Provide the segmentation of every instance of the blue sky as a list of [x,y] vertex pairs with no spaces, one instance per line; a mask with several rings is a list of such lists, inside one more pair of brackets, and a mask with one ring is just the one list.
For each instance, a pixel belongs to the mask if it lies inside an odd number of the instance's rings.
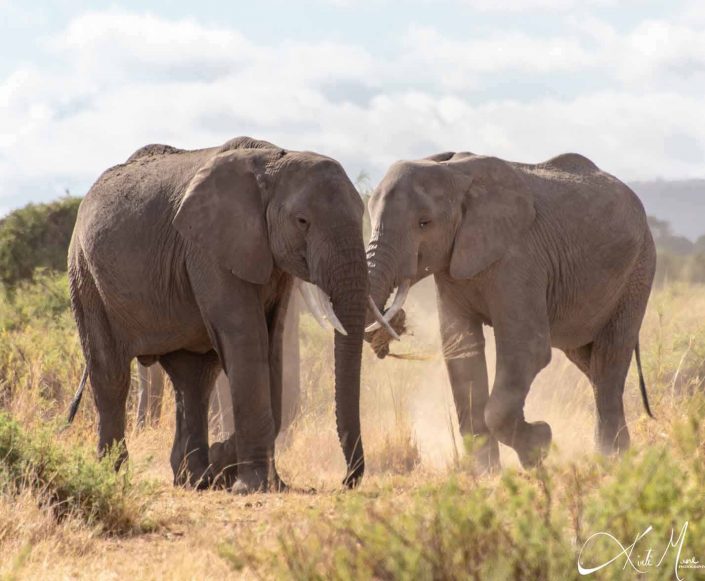
[[579,151],[623,179],[705,177],[705,7],[700,0],[445,0],[441,1],[331,0],[235,2],[198,1],[94,3],[72,0],[28,3],[0,0],[3,28],[0,35],[0,213],[32,201],[52,199],[67,189],[81,195],[104,169],[127,158],[132,151],[149,142],[164,142],[185,148],[213,145],[242,133],[271,140],[287,148],[315,150],[338,158],[353,177],[366,170],[373,184],[392,161],[447,150],[468,150],[532,163],[565,151]]

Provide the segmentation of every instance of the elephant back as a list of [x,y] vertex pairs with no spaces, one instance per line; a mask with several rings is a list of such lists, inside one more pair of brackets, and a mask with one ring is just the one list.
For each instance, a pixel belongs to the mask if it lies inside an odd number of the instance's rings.
[[142,158],[152,157],[186,152],[185,150],[162,144],[149,144],[138,149],[127,159],[126,164]]

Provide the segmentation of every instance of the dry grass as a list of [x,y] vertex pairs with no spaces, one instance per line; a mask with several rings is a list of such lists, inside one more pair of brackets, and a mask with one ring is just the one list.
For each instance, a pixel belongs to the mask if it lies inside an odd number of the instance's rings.
[[[345,467],[336,435],[332,403],[332,341],[307,317],[303,317],[302,353],[303,411],[278,451],[278,463],[284,478],[299,488],[316,488],[316,494],[277,494],[237,497],[221,491],[196,492],[173,489],[168,459],[173,429],[173,402],[167,397],[160,426],[137,432],[131,425],[127,433],[133,480],[149,484],[141,516],[150,531],[113,536],[73,515],[59,523],[30,487],[17,495],[0,494],[0,575],[9,578],[167,579],[313,577],[316,570],[323,579],[333,566],[360,574],[367,565],[381,567],[373,553],[357,554],[358,544],[342,556],[325,548],[326,534],[346,546],[352,534],[371,535],[360,547],[390,544],[395,531],[422,535],[400,517],[408,513],[422,522],[439,493],[450,499],[434,515],[462,513],[469,523],[479,514],[465,513],[457,498],[486,498],[489,507],[503,499],[512,507],[512,477],[519,480],[517,496],[533,507],[544,506],[529,490],[541,490],[541,480],[511,472],[518,464],[512,450],[501,450],[506,475],[475,479],[466,468],[438,337],[432,289],[427,285],[413,291],[407,319],[413,335],[392,346],[392,352],[430,355],[419,360],[377,359],[365,349],[362,402],[364,434],[369,470],[361,489],[350,494],[338,487]],[[635,449],[643,451],[673,444],[687,419],[686,401],[701,389],[705,373],[705,288],[672,286],[653,295],[642,333],[642,352],[656,420],[644,418],[633,369],[624,396]],[[3,333],[0,373],[3,406],[28,429],[62,413],[82,370],[72,327],[61,315],[43,328],[37,321]],[[527,419],[545,419],[554,429],[555,449],[547,466],[559,497],[576,498],[570,485],[576,459],[584,459],[586,466],[580,474],[586,491],[610,484],[615,469],[592,461],[594,406],[590,385],[562,355],[556,352],[552,363],[536,380],[527,405]],[[56,434],[56,445],[71,447],[95,442],[95,417],[89,396],[71,430]],[[490,374],[494,371],[491,335],[487,337]],[[306,558],[318,559],[320,570],[305,568]],[[566,537],[555,549],[571,552],[571,541]],[[350,555],[363,560],[348,568]]]

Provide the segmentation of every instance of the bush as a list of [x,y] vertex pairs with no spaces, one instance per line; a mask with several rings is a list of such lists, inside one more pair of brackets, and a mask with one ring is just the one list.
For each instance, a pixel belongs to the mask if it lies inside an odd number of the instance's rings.
[[11,213],[0,221],[0,283],[12,290],[18,283],[32,279],[36,268],[43,268],[58,272],[65,272],[67,267],[67,253],[81,198],[68,196],[47,204],[30,204]]
[[[629,453],[618,460],[587,457],[579,463],[551,464],[529,472],[506,469],[501,478],[476,478],[462,470],[443,484],[430,483],[406,493],[402,491],[386,494],[355,494],[339,497],[333,508],[306,512],[284,531],[271,549],[223,546],[220,554],[238,570],[248,567],[266,577],[308,579],[579,579],[578,555],[584,568],[598,567],[621,553],[615,542],[595,533],[608,532],[626,548],[650,526],[654,527],[635,548],[631,556],[634,565],[648,571],[650,578],[673,579],[676,563],[694,557],[700,560],[705,542],[705,410],[704,398],[694,398],[681,418],[673,421],[669,441]],[[599,579],[622,579],[633,568],[623,556],[600,571]],[[687,522],[687,533],[680,553],[668,544],[673,532],[674,543]],[[639,565],[636,561],[645,559],[652,548],[652,565]]]
[[34,429],[31,434],[22,429],[9,415],[3,412],[0,416],[0,481],[5,493],[19,493],[28,487],[32,489],[42,501],[49,504],[58,518],[73,514],[91,525],[97,525],[107,533],[125,533],[139,528],[141,507],[137,505],[127,470],[117,474],[113,468],[114,459],[108,457],[99,463],[92,459],[94,452],[81,449],[67,451],[53,442],[56,436],[48,429]]

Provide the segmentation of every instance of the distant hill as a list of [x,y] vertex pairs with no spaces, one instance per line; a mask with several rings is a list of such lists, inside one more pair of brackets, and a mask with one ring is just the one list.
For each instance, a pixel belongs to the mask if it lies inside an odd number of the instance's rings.
[[629,184],[639,196],[644,204],[647,214],[669,222],[674,233],[683,235],[693,241],[705,234],[705,179],[692,179],[671,181],[663,180],[633,182]]

